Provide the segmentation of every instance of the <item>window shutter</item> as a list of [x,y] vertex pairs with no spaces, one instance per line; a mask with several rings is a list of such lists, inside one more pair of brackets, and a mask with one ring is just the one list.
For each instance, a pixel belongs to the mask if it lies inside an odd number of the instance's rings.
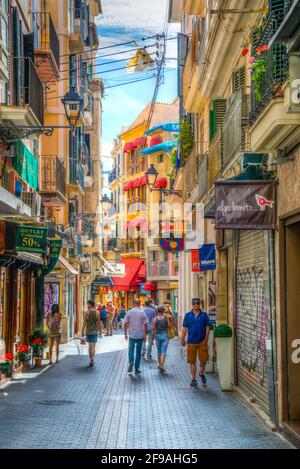
[[34,56],[34,33],[30,33],[25,35],[24,36],[24,57],[29,58],[33,60]]
[[15,7],[13,7],[12,24],[12,38],[13,42],[12,46],[13,60],[13,104],[17,105],[21,104],[21,95],[22,73],[21,60],[20,58],[21,54],[20,41],[21,43],[20,37],[21,33],[20,26],[21,28],[18,9]]
[[245,71],[245,67],[241,67],[241,68],[234,70],[232,76],[232,84],[233,94],[241,90],[244,94],[245,88],[245,82],[246,78]]
[[212,108],[210,112],[210,141],[212,140],[218,129],[222,129],[223,127],[223,120],[226,110],[226,99],[215,99],[217,100],[213,100],[212,107]]

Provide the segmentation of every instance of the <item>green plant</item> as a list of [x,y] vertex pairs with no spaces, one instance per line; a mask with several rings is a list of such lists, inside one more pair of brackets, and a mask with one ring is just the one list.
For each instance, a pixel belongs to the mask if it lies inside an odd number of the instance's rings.
[[214,331],[214,337],[217,338],[228,338],[232,337],[233,332],[231,327],[229,325],[225,324],[221,324],[216,327]]
[[261,58],[257,58],[255,62],[253,63],[252,68],[253,72],[252,76],[252,80],[254,84],[254,90],[255,96],[257,101],[261,101],[262,97],[262,90],[263,78],[265,77],[266,71],[266,65],[265,60]]
[[194,141],[192,127],[190,123],[188,122],[186,117],[182,117],[180,120],[179,130],[179,145],[181,157],[181,164],[184,165],[186,160],[190,154],[192,150],[194,145]]
[[29,347],[25,344],[21,344],[23,345],[19,345],[17,349],[16,355],[21,363],[24,362],[28,361],[29,355]]
[[48,332],[42,329],[35,329],[30,337],[30,342],[31,346],[36,339],[40,339],[42,340],[42,344],[43,346],[47,345],[48,339]]
[[172,179],[175,179],[176,175],[176,171],[177,169],[176,164],[177,154],[177,150],[175,149],[169,156],[171,164],[171,173],[166,175]]

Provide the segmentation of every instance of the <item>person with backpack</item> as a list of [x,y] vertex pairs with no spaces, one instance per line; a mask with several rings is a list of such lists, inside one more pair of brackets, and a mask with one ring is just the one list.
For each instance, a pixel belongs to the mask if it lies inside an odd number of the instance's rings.
[[47,317],[47,325],[49,333],[49,341],[50,339],[49,348],[49,364],[52,364],[52,351],[55,343],[56,359],[56,363],[58,363],[59,352],[59,348],[61,337],[61,316],[59,312],[59,304],[53,304],[50,312]]
[[153,341],[155,338],[157,348],[158,362],[158,368],[161,373],[165,373],[166,371],[164,367],[165,360],[168,347],[169,343],[168,330],[173,325],[173,321],[170,314],[166,313],[164,306],[161,305],[157,307],[157,314],[152,321],[152,333]]
[[88,309],[85,314],[82,329],[82,338],[86,332],[86,340],[89,346],[90,367],[94,367],[94,360],[96,345],[98,337],[98,333],[102,334],[102,328],[100,314],[95,308],[95,300],[88,300]]

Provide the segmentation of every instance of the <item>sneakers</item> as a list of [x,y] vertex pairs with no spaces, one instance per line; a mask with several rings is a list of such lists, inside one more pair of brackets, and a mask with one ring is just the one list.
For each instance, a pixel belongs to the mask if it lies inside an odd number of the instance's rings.
[[135,370],[135,374],[137,375],[142,373],[141,372],[140,370]]
[[190,386],[192,387],[196,387],[197,385],[198,384],[196,379],[193,379],[191,382]]
[[200,375],[202,385],[205,386],[206,386],[207,382],[205,375]]
[[133,364],[129,364],[128,369],[128,373],[131,373],[133,370]]

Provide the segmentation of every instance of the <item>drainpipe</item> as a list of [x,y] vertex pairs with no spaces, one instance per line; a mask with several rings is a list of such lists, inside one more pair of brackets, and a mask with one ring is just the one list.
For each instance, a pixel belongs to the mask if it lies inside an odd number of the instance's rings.
[[271,345],[272,349],[271,356],[269,384],[270,388],[270,417],[273,423],[278,427],[278,385],[277,366],[277,362],[276,317],[276,299],[275,266],[275,238],[273,230],[269,230],[268,233],[269,257],[269,287],[270,309],[271,337]]

